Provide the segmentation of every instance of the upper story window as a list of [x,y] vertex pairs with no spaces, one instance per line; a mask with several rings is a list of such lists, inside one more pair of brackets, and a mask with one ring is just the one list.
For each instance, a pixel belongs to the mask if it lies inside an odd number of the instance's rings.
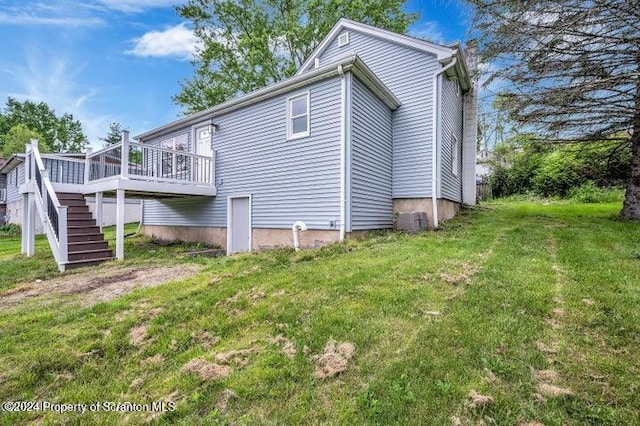
[[309,92],[308,92],[290,97],[287,102],[287,139],[294,139],[309,136],[310,121],[309,104]]

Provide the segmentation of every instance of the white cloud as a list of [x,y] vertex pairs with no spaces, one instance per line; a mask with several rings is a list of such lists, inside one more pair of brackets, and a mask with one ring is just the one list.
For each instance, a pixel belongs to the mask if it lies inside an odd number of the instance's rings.
[[48,4],[39,2],[29,3],[19,3],[3,7],[0,13],[0,24],[15,25],[56,26],[74,27],[104,25],[104,19],[86,14],[79,13],[79,8],[66,0],[58,0]]
[[157,8],[171,7],[181,2],[177,0],[98,0],[99,3],[112,10],[130,13],[138,13],[148,9]]
[[198,39],[190,29],[186,28],[186,22],[160,31],[151,31],[146,33],[140,37],[133,40],[134,46],[131,50],[126,51],[125,53],[137,56],[146,57],[172,57],[185,60],[188,60],[192,58],[198,44]]
[[438,23],[434,21],[424,21],[415,24],[409,31],[409,35],[437,43],[444,44],[444,38],[442,32],[440,31]]

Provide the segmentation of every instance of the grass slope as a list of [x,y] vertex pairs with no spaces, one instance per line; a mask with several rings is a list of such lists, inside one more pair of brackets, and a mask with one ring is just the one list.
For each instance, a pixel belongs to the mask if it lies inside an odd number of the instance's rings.
[[[412,236],[384,232],[365,240],[296,253],[286,250],[210,260],[177,257],[168,249],[155,249],[142,237],[128,241],[129,263],[177,264],[196,261],[204,267],[195,277],[154,288],[139,290],[108,303],[82,309],[74,296],[29,300],[0,314],[0,401],[35,400],[66,403],[175,401],[176,410],[164,412],[1,413],[0,423],[13,424],[38,420],[45,423],[106,424],[153,422],[187,424],[475,424],[480,421],[498,424],[634,424],[639,417],[640,335],[638,277],[640,273],[640,227],[615,219],[619,204],[584,205],[495,202],[448,222],[443,230]],[[48,264],[37,267],[33,260],[9,254],[17,241],[2,239],[0,265],[3,276],[0,293],[19,287],[20,269],[25,281],[54,274]],[[353,343],[355,352],[345,372],[333,378],[315,379],[316,359],[329,341]],[[219,380],[207,380],[181,369],[194,358],[231,367],[231,375]],[[251,350],[225,362],[215,356],[244,348]],[[292,359],[283,352],[283,341],[296,349]],[[5,279],[7,264],[13,272]]]

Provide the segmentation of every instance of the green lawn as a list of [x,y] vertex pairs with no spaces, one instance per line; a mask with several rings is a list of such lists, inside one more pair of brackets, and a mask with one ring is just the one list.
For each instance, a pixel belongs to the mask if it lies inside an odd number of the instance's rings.
[[[492,202],[445,224],[443,230],[413,236],[388,232],[362,240],[298,253],[286,250],[216,259],[189,258],[178,254],[187,248],[158,247],[141,237],[127,239],[127,265],[202,265],[195,277],[136,291],[109,302],[83,308],[77,295],[32,298],[0,312],[0,401],[45,401],[61,403],[127,402],[145,404],[155,401],[175,402],[175,410],[159,413],[106,411],[114,406],[107,405],[97,412],[58,414],[52,412],[0,413],[0,423],[137,424],[143,422],[191,424],[479,424],[517,425],[535,421],[546,425],[637,424],[640,414],[640,224],[616,220],[619,204]],[[19,238],[0,238],[0,298],[39,278],[57,275],[44,241],[38,241],[39,256],[34,260],[12,254],[19,251]],[[344,371],[333,377],[316,378],[316,368],[324,361]],[[342,344],[345,356],[321,354],[331,340]]]

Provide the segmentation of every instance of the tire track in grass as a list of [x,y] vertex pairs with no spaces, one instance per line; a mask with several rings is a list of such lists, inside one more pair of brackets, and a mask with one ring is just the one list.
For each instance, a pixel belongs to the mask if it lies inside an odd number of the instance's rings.
[[571,389],[558,386],[561,381],[560,375],[552,366],[558,362],[557,355],[564,345],[561,338],[564,326],[563,320],[566,312],[564,307],[565,303],[563,295],[565,286],[568,284],[569,279],[565,270],[559,263],[557,255],[557,242],[554,237],[550,237],[547,241],[551,263],[551,267],[555,276],[554,295],[552,300],[555,306],[550,317],[546,318],[545,321],[548,326],[549,341],[547,343],[540,341],[536,341],[536,348],[546,355],[549,366],[546,370],[538,370],[532,369],[532,373],[534,380],[538,383],[537,388],[537,392],[533,395],[536,400],[543,403],[548,399],[562,397],[573,394]]

